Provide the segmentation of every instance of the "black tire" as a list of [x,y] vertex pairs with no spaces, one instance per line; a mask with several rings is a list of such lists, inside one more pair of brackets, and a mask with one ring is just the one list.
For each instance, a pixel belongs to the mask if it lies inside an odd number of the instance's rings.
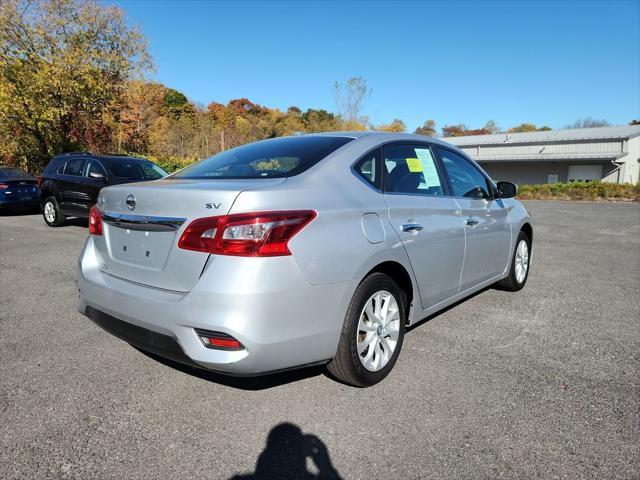
[[[405,330],[405,324],[407,316],[407,296],[393,279],[384,273],[373,273],[364,279],[357,288],[350,303],[346,314],[336,355],[327,366],[329,373],[338,380],[344,383],[359,387],[365,387],[373,385],[384,379],[392,369],[399,355],[402,346]],[[377,292],[383,290],[391,293],[397,302],[400,317],[398,338],[395,349],[387,364],[381,369],[377,371],[371,371],[365,368],[357,351],[357,340],[359,319],[367,301]]]
[[[531,241],[525,232],[520,231],[515,245],[510,267],[509,275],[497,283],[498,288],[503,290],[515,292],[521,290],[525,285],[527,281],[530,269],[531,247]],[[525,241],[527,246],[528,258],[527,267],[524,278],[520,283],[517,279],[516,272],[516,253],[521,241]]]
[[[57,201],[54,196],[49,196],[43,201],[42,206],[42,214],[46,224],[51,227],[58,227],[64,224],[66,220],[66,217],[60,213],[60,209]],[[47,218],[47,208],[48,204],[51,204],[55,215],[53,221],[49,221]]]

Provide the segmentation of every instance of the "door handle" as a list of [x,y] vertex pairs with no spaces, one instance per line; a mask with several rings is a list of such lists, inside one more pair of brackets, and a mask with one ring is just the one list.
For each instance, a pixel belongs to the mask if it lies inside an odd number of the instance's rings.
[[408,223],[402,225],[402,231],[405,232],[410,232],[419,231],[423,229],[423,225],[416,223]]
[[473,226],[477,225],[479,222],[478,220],[472,217],[470,217],[466,219],[466,225]]

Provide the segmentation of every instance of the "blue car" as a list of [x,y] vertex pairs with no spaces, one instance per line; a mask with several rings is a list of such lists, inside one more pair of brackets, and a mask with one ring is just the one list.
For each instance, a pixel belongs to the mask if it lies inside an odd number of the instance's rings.
[[13,207],[23,207],[34,208],[39,205],[40,197],[36,177],[19,168],[3,166],[0,166],[0,208],[5,209],[9,209]]

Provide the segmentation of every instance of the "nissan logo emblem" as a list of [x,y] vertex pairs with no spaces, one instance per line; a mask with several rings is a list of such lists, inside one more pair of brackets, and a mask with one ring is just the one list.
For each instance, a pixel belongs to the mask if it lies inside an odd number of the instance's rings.
[[126,203],[129,209],[130,210],[134,210],[136,206],[136,199],[134,195],[133,194],[129,194],[126,199]]

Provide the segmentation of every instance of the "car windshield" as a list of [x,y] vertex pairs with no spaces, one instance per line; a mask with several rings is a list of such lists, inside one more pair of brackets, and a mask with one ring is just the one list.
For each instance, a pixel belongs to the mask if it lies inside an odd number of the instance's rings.
[[121,158],[108,161],[109,166],[115,177],[119,179],[136,180],[153,180],[163,178],[169,174],[151,161],[139,159],[131,159]]
[[188,167],[172,175],[168,178],[214,179],[219,178],[241,179],[258,178],[281,178],[296,175],[308,169],[339,148],[353,139],[346,137],[312,136],[300,136],[298,137],[286,137],[261,141],[232,149],[213,156]]
[[0,178],[6,179],[17,178],[32,178],[32,175],[31,175],[25,171],[18,168],[9,167],[0,168]]

